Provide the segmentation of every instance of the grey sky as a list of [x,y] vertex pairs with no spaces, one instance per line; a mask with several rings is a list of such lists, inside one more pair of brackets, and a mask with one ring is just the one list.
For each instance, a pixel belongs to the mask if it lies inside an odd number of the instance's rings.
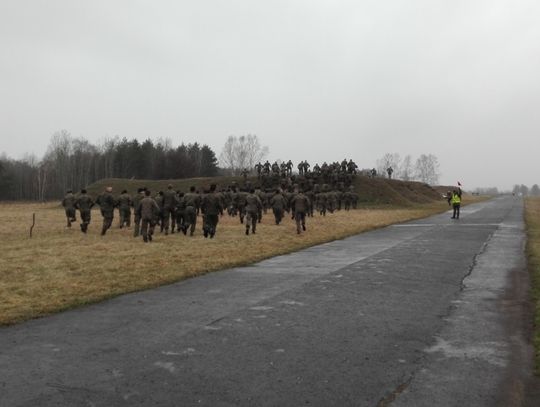
[[168,137],[175,143],[196,141],[210,145],[219,154],[228,135],[256,134],[270,150],[270,159],[318,162],[353,158],[362,167],[372,167],[385,152],[405,154],[435,153],[441,163],[442,183],[461,181],[466,187],[487,186],[511,187],[515,183],[540,183],[539,137],[540,107],[540,3],[536,0],[409,0],[277,0],[267,1],[245,0],[149,1],[0,0],[0,150],[15,158],[31,151],[41,157],[53,132],[64,129],[93,141],[115,135],[137,139]]

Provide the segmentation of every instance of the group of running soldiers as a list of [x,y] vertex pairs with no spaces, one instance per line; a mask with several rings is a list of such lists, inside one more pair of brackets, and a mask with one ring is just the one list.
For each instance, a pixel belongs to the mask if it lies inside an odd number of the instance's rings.
[[[286,213],[291,213],[296,223],[298,233],[306,229],[305,223],[306,217],[312,217],[316,211],[322,216],[343,209],[356,209],[358,202],[358,195],[353,188],[351,178],[329,178],[330,182],[320,185],[314,181],[327,179],[320,173],[310,173],[308,162],[302,162],[302,174],[281,176],[271,188],[254,187],[246,177],[242,188],[235,183],[224,189],[218,190],[215,183],[201,193],[193,185],[188,192],[175,191],[171,185],[154,196],[145,188],[140,188],[133,197],[125,190],[118,196],[113,196],[112,188],[108,187],[94,201],[84,189],[77,196],[68,190],[62,202],[66,215],[68,228],[76,219],[76,211],[80,211],[81,231],[87,233],[91,217],[91,210],[94,205],[98,204],[103,218],[102,235],[112,226],[115,208],[119,209],[119,228],[132,227],[131,219],[133,214],[133,237],[142,236],[145,242],[151,242],[155,227],[159,225],[160,231],[166,235],[179,232],[193,236],[196,228],[197,217],[201,212],[203,219],[203,237],[214,237],[220,215],[238,216],[241,223],[245,225],[245,234],[256,233],[257,223],[260,223],[263,215],[272,210],[276,225],[280,224]],[[346,171],[347,175],[354,176],[355,165],[356,164],[338,168],[351,168],[353,172]],[[344,175],[337,171],[337,164],[332,164],[333,172]],[[259,180],[264,179],[261,174]]]
[[316,211],[322,216],[340,209],[348,210],[357,208],[358,196],[351,186],[347,191],[333,190],[326,187],[319,191],[314,190],[302,191],[303,190],[284,191],[277,189],[273,191],[263,191],[259,188],[244,188],[240,189],[233,185],[225,190],[217,191],[215,184],[202,194],[193,187],[186,193],[174,191],[170,184],[166,191],[160,192],[153,198],[150,191],[141,187],[133,197],[124,190],[117,198],[113,196],[110,186],[94,201],[84,189],[76,197],[72,191],[68,191],[62,202],[66,215],[68,228],[76,219],[76,211],[80,211],[81,231],[87,233],[91,217],[91,210],[94,205],[98,204],[103,218],[102,235],[112,226],[115,208],[119,209],[119,228],[131,227],[133,218],[134,237],[142,235],[144,241],[151,241],[155,226],[160,226],[160,230],[166,235],[178,231],[193,237],[199,213],[203,214],[203,233],[205,237],[214,238],[219,217],[225,213],[233,217],[238,216],[240,221],[246,225],[245,234],[256,233],[256,227],[268,210],[272,210],[276,225],[280,224],[286,213],[292,213],[292,218],[296,220],[298,233],[305,229],[305,217],[312,217]]

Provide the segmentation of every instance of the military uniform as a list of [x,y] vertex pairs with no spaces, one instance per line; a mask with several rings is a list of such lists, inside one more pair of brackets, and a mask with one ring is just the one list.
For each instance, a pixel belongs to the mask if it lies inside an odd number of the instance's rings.
[[75,222],[76,220],[76,212],[75,205],[76,199],[72,192],[68,192],[62,201],[62,206],[64,207],[67,220],[67,227],[71,228],[71,222]]
[[193,192],[184,194],[183,200],[185,208],[184,216],[183,233],[186,234],[189,227],[190,230],[190,236],[193,236],[196,227],[197,215],[196,208],[200,206],[200,196]]
[[137,209],[141,200],[144,198],[142,189],[140,189],[137,194],[133,197],[132,202],[132,206],[134,210],[134,231],[133,236],[138,238],[140,231],[141,219]]
[[116,203],[114,198],[110,192],[106,191],[99,196],[96,202],[100,207],[101,213],[103,217],[103,224],[102,228],[101,235],[105,235],[107,231],[111,226],[114,218],[114,210]]
[[203,214],[203,233],[206,238],[209,235],[211,239],[214,237],[219,219],[219,214],[223,214],[223,209],[221,205],[221,200],[219,196],[213,191],[207,194],[203,195],[201,205],[201,210]]
[[249,235],[250,223],[251,225],[253,235],[256,233],[256,226],[259,214],[262,212],[262,203],[259,197],[254,193],[249,193],[246,197],[246,207],[245,205],[246,213],[246,235]]
[[87,192],[82,192],[76,200],[75,207],[79,210],[82,223],[80,225],[82,233],[87,233],[88,227],[91,220],[91,209],[94,205],[94,200],[85,193]]
[[126,192],[120,195],[118,199],[118,205],[120,221],[120,228],[123,228],[124,226],[129,227],[131,226],[131,208],[132,200],[130,195]]
[[279,225],[283,217],[287,204],[285,197],[280,193],[278,192],[271,198],[270,203],[275,219],[276,226],[277,225]]
[[306,230],[305,222],[306,214],[308,210],[310,204],[309,200],[306,195],[300,192],[294,196],[292,200],[291,205],[294,211],[294,217],[296,221],[297,229],[297,233],[300,234],[302,230]]
[[159,211],[159,207],[156,202],[151,196],[146,196],[141,199],[136,210],[141,220],[141,232],[144,242],[152,241],[152,236],[154,232],[155,223],[156,215]]
[[171,232],[174,233],[176,222],[175,212],[178,201],[177,195],[170,185],[167,190],[163,194],[162,200],[163,220],[162,229],[163,227],[167,236],[169,229],[169,224],[171,224]]

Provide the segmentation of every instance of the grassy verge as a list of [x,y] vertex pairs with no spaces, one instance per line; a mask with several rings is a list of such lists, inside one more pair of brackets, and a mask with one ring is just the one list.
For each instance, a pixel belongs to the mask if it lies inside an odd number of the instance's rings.
[[533,340],[535,351],[535,374],[540,376],[540,198],[527,198],[525,205],[525,216],[527,227],[527,254],[531,279],[531,288],[532,298],[534,305],[534,329]]
[[[131,229],[119,229],[115,220],[114,226],[105,237],[99,236],[101,217],[95,210],[88,235],[82,235],[76,223],[72,229],[66,229],[64,213],[57,204],[0,204],[0,237],[3,246],[0,263],[0,325],[10,324],[126,293],[163,285],[208,272],[251,263],[318,244],[338,239],[391,224],[424,217],[447,210],[446,201],[404,209],[366,208],[347,212],[343,211],[324,217],[317,216],[307,221],[308,232],[297,236],[294,222],[288,217],[280,227],[273,224],[273,217],[269,212],[258,227],[256,235],[244,236],[244,227],[237,218],[224,217],[220,219],[216,239],[203,239],[201,232],[201,218],[198,219],[196,235],[192,238],[179,234],[163,236],[158,233],[152,244],[144,244],[140,238],[134,240]],[[32,213],[36,213],[36,224],[32,240],[28,235]]]

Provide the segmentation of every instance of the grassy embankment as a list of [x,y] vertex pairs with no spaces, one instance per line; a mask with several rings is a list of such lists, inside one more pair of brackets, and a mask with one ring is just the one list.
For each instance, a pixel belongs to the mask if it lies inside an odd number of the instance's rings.
[[[297,236],[294,222],[288,217],[281,226],[274,225],[271,212],[265,216],[255,235],[244,236],[244,226],[235,218],[223,217],[220,221],[215,239],[204,239],[200,230],[201,222],[199,217],[196,236],[190,238],[180,234],[163,236],[158,233],[152,244],[144,244],[141,239],[133,239],[131,229],[118,229],[116,216],[114,226],[105,237],[99,236],[101,217],[98,210],[94,210],[88,235],[82,235],[76,223],[72,229],[66,229],[64,212],[57,203],[39,204],[0,204],[0,238],[3,244],[0,262],[0,325],[13,323],[113,297],[125,293],[155,287],[212,271],[248,264],[267,258],[392,224],[426,216],[447,210],[448,206],[437,192],[419,184],[391,182],[387,181],[380,185],[373,185],[386,193],[371,191],[368,184],[363,185],[362,201],[366,204],[360,209],[348,212],[341,211],[323,218],[318,216],[307,221],[308,232]],[[28,235],[32,213],[36,213],[37,222],[32,240]],[[360,180],[365,184],[380,180]],[[465,202],[473,202],[473,197],[466,197]],[[401,207],[396,207],[396,201],[402,203]],[[413,203],[422,200],[423,204]]]
[[527,198],[525,205],[526,210],[525,213],[528,239],[527,244],[527,251],[530,275],[531,275],[531,293],[534,306],[534,327],[533,340],[535,351],[535,371],[536,375],[540,375],[540,198]]

